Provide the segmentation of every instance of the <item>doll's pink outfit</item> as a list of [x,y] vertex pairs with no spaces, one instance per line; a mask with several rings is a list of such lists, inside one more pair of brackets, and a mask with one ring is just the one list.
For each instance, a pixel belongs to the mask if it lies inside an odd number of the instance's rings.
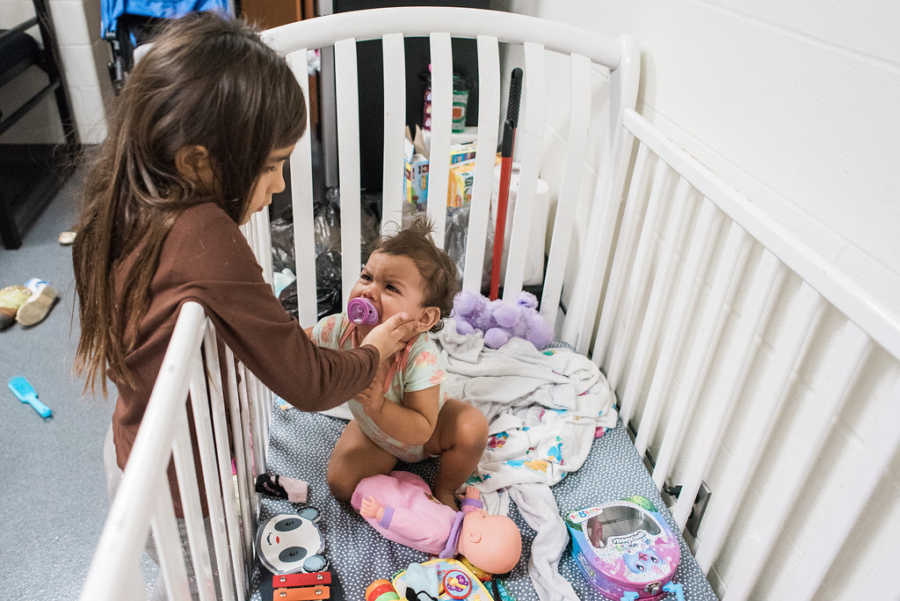
[[365,517],[369,524],[381,533],[385,538],[442,558],[448,558],[457,556],[458,541],[465,513],[482,509],[482,502],[477,499],[466,498],[462,502],[462,511],[455,511],[434,498],[428,485],[417,475],[402,471],[394,471],[387,475],[377,475],[365,478],[357,486],[351,498],[351,504],[356,511],[360,511],[362,500],[371,495],[384,507],[383,517],[379,520]]

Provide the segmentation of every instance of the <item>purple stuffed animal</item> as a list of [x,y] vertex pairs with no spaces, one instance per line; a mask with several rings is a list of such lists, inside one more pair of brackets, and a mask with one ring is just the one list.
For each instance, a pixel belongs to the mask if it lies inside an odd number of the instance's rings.
[[536,310],[538,302],[533,294],[522,291],[516,303],[506,302],[499,300],[490,301],[481,295],[463,290],[454,297],[452,316],[456,319],[457,332],[461,334],[470,334],[477,331],[484,334],[484,342],[487,347],[495,349],[500,347],[512,337],[519,337],[530,341],[537,349],[542,349],[552,342],[552,328]]

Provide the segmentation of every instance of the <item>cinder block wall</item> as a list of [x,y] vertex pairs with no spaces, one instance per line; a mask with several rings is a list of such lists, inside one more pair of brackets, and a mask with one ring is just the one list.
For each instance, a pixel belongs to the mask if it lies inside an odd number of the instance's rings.
[[[72,106],[76,126],[82,143],[99,144],[106,136],[106,104],[113,94],[106,67],[109,53],[107,43],[100,39],[100,0],[49,0],[50,8],[62,61],[62,68]],[[63,139],[54,97],[49,96],[30,114],[0,138],[0,143],[51,143]],[[32,93],[47,81],[39,69],[33,68],[0,90],[0,105],[5,112],[12,110]],[[0,27],[10,27],[34,15],[33,4],[28,0],[0,0]],[[39,29],[33,28],[29,33],[40,41]]]

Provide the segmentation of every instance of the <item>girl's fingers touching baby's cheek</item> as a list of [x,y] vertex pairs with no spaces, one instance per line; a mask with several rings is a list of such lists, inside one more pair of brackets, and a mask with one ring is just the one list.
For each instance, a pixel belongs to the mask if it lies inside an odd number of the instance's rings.
[[401,312],[390,317],[385,323],[391,329],[395,329],[403,326],[408,323],[412,321],[408,314],[404,312]]

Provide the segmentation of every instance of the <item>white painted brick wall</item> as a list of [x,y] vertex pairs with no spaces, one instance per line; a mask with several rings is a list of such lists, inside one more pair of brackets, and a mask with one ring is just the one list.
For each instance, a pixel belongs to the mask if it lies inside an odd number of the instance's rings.
[[[605,34],[631,33],[641,44],[643,55],[638,111],[865,290],[888,312],[900,315],[900,173],[895,142],[900,136],[900,38],[896,33],[900,4],[887,0],[824,4],[810,0],[581,0],[564,2],[507,0],[494,7],[575,24]],[[875,352],[848,401],[810,479],[796,517],[787,527],[752,599],[772,599],[798,589],[811,556],[823,551],[818,542],[868,466],[878,418],[892,402],[890,386],[900,377],[897,366],[880,349]],[[900,456],[895,459],[816,599],[879,598],[889,574],[881,573],[900,536]],[[776,428],[729,540],[755,541],[754,530],[767,516],[757,491],[778,486],[779,474],[788,469],[791,455],[808,442],[803,424],[815,416],[822,374],[808,368],[834,334],[834,315],[829,313],[809,354],[813,360],[801,365]],[[543,176],[557,190],[568,122],[568,68],[563,58],[548,58],[548,106],[558,109],[549,115]],[[746,424],[753,412],[754,384],[744,393],[708,480],[715,496],[744,440],[755,434]],[[765,337],[753,371],[764,380],[775,368],[772,350],[787,318],[785,310],[798,282],[790,281]],[[740,570],[729,542],[709,578],[721,594]],[[699,407],[715,403],[725,388],[714,365]],[[521,52],[507,48],[502,55],[504,80],[513,66],[522,64]],[[584,236],[584,220],[577,220],[574,254]],[[734,318],[742,319],[740,302],[734,308]],[[730,323],[722,344],[729,343]]]
[[[85,144],[99,144],[106,136],[106,106],[113,93],[106,68],[108,53],[107,44],[100,39],[100,11],[99,0],[50,0],[51,17],[54,23],[64,76],[81,142]],[[3,136],[0,142],[11,143],[50,143],[62,140],[55,100],[51,94],[41,105]],[[0,27],[10,27],[34,15],[32,2],[24,0],[0,0]],[[7,84],[12,90],[3,90],[6,97],[18,97],[32,88],[39,75]],[[28,32],[40,40],[37,27]]]

